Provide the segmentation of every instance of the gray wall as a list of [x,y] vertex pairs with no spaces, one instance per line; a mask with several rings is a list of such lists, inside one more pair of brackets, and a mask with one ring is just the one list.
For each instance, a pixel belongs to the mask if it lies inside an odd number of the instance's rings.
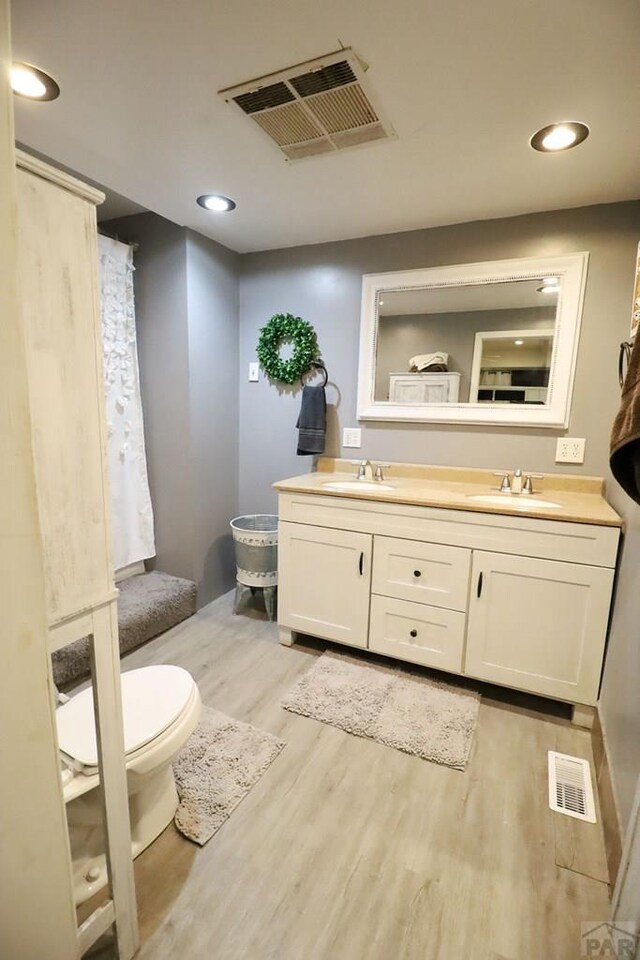
[[103,231],[140,244],[133,258],[136,269],[134,277],[140,372],[149,478],[155,520],[156,558],[149,566],[197,581],[199,606],[227,591],[234,581],[233,550],[228,524],[237,511],[238,416],[237,366],[238,334],[238,255],[208,239],[177,226],[150,212],[100,224]]
[[[608,444],[610,428],[619,400],[616,369],[618,343],[628,335],[636,249],[640,235],[640,202],[631,202],[575,209],[247,255],[241,260],[240,319],[240,511],[274,511],[277,501],[270,484],[279,479],[308,471],[310,460],[295,457],[295,425],[300,399],[298,390],[280,391],[263,378],[256,384],[247,382],[247,364],[254,359],[258,329],[275,313],[291,311],[314,324],[333,384],[327,398],[334,404],[328,453],[353,457],[495,468],[520,466],[534,470],[608,476]],[[362,449],[341,452],[338,428],[356,425],[356,391],[361,274],[514,257],[553,255],[589,250],[590,258],[569,435],[587,438],[585,466],[555,465],[555,443],[560,431],[442,425],[362,423]],[[629,524],[602,688],[602,716],[609,742],[621,815],[626,824],[640,767],[640,592],[636,584],[640,562],[640,510],[609,480],[609,496]]]
[[238,389],[237,380],[238,358],[238,255],[201,235],[187,231],[187,282],[189,337],[191,476],[192,511],[196,521],[192,534],[200,603],[206,603],[231,587],[236,578],[229,522],[236,514],[238,491]]
[[421,315],[389,316],[383,317],[378,329],[375,399],[387,401],[389,393],[389,373],[408,371],[408,361],[413,355],[438,351],[449,353],[448,371],[461,373],[459,400],[465,403],[469,398],[470,380],[476,332],[494,330],[555,328],[555,307],[529,308]]

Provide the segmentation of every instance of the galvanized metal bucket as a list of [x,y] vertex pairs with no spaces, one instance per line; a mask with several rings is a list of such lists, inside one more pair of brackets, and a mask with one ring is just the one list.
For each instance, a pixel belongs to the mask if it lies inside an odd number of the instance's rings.
[[237,517],[230,522],[234,542],[238,582],[247,586],[262,588],[275,586],[277,582],[277,563],[278,517],[274,515],[257,514]]

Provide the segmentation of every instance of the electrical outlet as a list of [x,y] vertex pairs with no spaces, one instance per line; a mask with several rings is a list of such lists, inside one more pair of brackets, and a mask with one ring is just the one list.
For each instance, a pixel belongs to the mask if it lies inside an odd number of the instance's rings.
[[354,448],[361,448],[361,428],[343,428],[343,447]]
[[557,463],[565,463],[584,464],[586,438],[558,438],[557,442],[555,459]]
[[249,382],[255,382],[259,381],[259,362],[250,362],[249,367]]

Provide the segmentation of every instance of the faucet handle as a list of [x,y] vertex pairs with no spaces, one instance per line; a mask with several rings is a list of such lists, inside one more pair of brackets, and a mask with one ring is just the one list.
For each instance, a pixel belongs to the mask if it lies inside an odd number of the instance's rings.
[[377,463],[375,471],[374,478],[377,481],[384,481],[385,477],[384,478],[383,468],[387,469],[386,468],[390,466],[390,464],[381,462]]
[[494,472],[493,476],[501,477],[500,492],[509,493],[511,492],[511,486],[509,472],[507,471],[501,471],[497,472]]
[[533,483],[533,479],[541,479],[545,475],[537,474],[526,474],[524,481],[522,491],[523,494],[534,494]]

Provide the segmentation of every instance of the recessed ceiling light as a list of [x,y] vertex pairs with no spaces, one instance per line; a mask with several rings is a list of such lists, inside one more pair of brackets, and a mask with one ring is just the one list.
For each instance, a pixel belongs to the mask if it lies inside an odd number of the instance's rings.
[[524,344],[524,342],[522,339],[518,339],[514,341],[514,343],[515,345],[520,346]]
[[531,148],[541,152],[556,152],[566,150],[576,146],[585,140],[589,134],[589,128],[585,124],[575,121],[567,121],[548,125],[537,131],[530,140]]
[[560,289],[559,281],[555,278],[548,279],[543,280],[543,286],[536,288],[539,293],[550,295],[559,293]]
[[236,208],[236,203],[231,199],[223,195],[215,194],[201,195],[197,199],[197,203],[202,207],[213,212],[228,212]]
[[34,100],[47,101],[56,99],[60,93],[60,88],[56,81],[48,74],[33,65],[22,62],[14,62],[10,69],[10,79],[13,92],[19,96]]

